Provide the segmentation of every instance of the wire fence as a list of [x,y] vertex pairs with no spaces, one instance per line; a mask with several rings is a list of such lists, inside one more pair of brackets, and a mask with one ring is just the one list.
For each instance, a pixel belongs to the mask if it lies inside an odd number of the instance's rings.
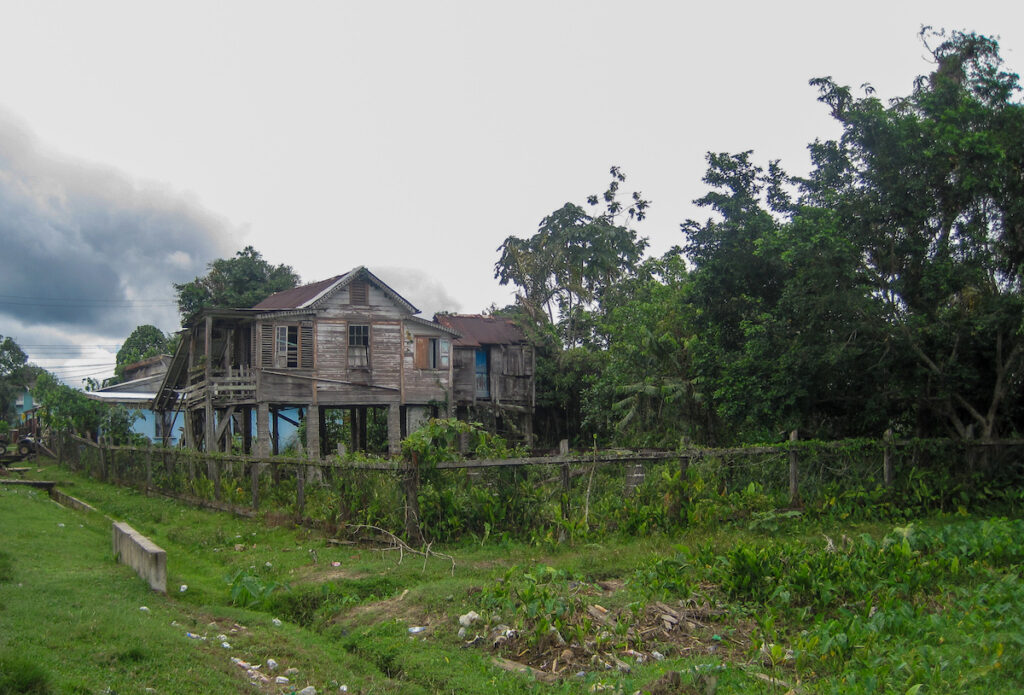
[[687,448],[676,451],[597,450],[570,453],[564,443],[560,455],[490,460],[469,459],[422,466],[413,461],[366,458],[356,454],[321,459],[277,456],[264,459],[178,448],[115,446],[65,434],[51,438],[51,447],[64,465],[98,479],[250,516],[262,513],[334,530],[352,524],[378,526],[415,542],[503,536],[552,541],[611,532],[635,534],[733,519],[769,520],[783,513],[849,513],[853,510],[895,516],[927,507],[953,510],[982,498],[1002,497],[1017,502],[1023,476],[1021,439],[976,444],[950,440],[846,440],[838,442],[795,441],[765,446],[722,449]]

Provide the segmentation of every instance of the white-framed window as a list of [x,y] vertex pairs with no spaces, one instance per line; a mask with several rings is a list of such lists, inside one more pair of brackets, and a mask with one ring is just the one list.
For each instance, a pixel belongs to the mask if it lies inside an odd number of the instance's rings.
[[274,366],[280,368],[295,368],[299,366],[299,331],[297,325],[279,325],[274,328],[276,332],[275,339]]
[[314,360],[314,330],[312,321],[302,321],[298,323],[278,324],[264,324],[262,328],[261,349],[261,364],[265,367],[292,369],[312,369]]
[[370,325],[349,325],[348,362],[349,368],[362,369],[368,369],[370,364],[369,358],[370,340]]

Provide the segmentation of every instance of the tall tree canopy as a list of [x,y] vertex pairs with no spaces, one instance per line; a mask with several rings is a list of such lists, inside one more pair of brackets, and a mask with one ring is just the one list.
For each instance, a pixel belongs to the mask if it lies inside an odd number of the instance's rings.
[[580,434],[584,392],[604,369],[606,352],[591,348],[606,341],[596,336],[595,310],[600,311],[604,294],[616,283],[632,275],[648,244],[629,224],[644,219],[650,203],[638,192],[632,193],[630,202],[625,204],[619,200],[620,186],[627,178],[619,168],[612,166],[610,186],[601,194],[588,196],[586,203],[590,210],[569,202],[540,221],[538,232],[526,239],[510,235],[498,249],[501,255],[495,266],[495,275],[502,285],[511,283],[518,288],[516,308],[506,313],[516,316],[536,344],[538,411],[537,431],[551,440]]
[[707,194],[694,202],[712,213],[708,220],[684,222],[685,244],[659,260],[640,264],[641,272],[618,276],[600,293],[596,330],[609,340],[602,372],[591,380],[582,398],[591,430],[634,442],[670,444],[685,435],[709,443],[776,440],[795,427],[817,437],[878,436],[889,426],[920,436],[991,437],[1020,434],[1024,410],[1024,115],[1017,75],[1003,69],[996,40],[968,33],[925,32],[921,35],[934,63],[932,73],[917,79],[909,96],[882,102],[868,85],[861,95],[827,77],[810,81],[843,130],[840,138],[810,144],[813,169],[806,178],[789,178],[776,161],[760,167],[749,152],[708,154]]
[[18,393],[25,387],[28,374],[27,365],[28,357],[22,349],[12,338],[0,336],[0,421],[7,422],[13,413],[13,401]]
[[916,368],[913,388],[918,427],[933,421],[960,435],[990,437],[1014,428],[1005,418],[1007,399],[1013,396],[1024,369],[1024,300],[1020,294],[1024,253],[1024,106],[1017,100],[1020,89],[1018,75],[1003,70],[996,40],[959,31],[948,35],[924,30],[922,36],[936,66],[929,76],[918,78],[911,95],[884,104],[869,91],[861,99],[827,77],[811,81],[844,130],[840,141],[815,144],[818,166],[806,185],[808,202],[822,200],[822,191],[832,189],[830,204],[847,235],[860,250],[861,270],[881,304],[881,313],[893,344],[911,355]]
[[162,354],[166,354],[169,350],[169,338],[158,328],[149,324],[136,327],[121,346],[116,355],[115,378],[118,382],[124,379],[124,368],[129,365],[142,360]]
[[208,273],[189,282],[175,285],[178,297],[178,304],[183,324],[188,324],[197,313],[206,308],[218,307],[233,308],[245,308],[253,306],[272,294],[296,287],[300,279],[290,266],[282,264],[275,266],[266,261],[252,246],[248,246],[229,259],[219,259],[210,263]]
[[511,283],[519,287],[518,301],[535,322],[554,325],[560,321],[563,341],[567,347],[576,346],[582,337],[579,324],[582,312],[594,303],[609,285],[631,272],[649,243],[628,226],[628,222],[644,220],[649,203],[637,192],[632,193],[632,202],[626,206],[618,200],[619,187],[627,178],[617,166],[610,169],[612,179],[608,188],[600,197],[591,194],[586,203],[596,210],[592,214],[575,204],[569,202],[540,221],[539,231],[527,240],[510,235],[497,250],[502,253],[495,267],[495,275],[502,285]]

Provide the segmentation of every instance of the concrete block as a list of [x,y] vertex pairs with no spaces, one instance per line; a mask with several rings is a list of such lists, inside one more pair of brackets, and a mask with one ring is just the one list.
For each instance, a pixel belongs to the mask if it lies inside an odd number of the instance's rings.
[[49,490],[49,497],[62,506],[88,512],[96,512],[95,508],[86,503],[58,490],[54,487]]
[[166,593],[166,552],[147,538],[140,534],[129,525],[122,522],[113,522],[113,550],[119,562],[135,569],[139,576],[148,582],[152,589],[159,592]]

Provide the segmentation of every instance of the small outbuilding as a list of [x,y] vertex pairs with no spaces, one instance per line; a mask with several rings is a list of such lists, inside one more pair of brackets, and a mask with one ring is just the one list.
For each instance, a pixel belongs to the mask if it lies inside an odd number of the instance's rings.
[[533,347],[522,330],[510,319],[486,315],[437,314],[434,321],[459,335],[453,342],[454,356],[453,392],[457,418],[479,422],[509,439],[532,443],[532,420],[535,403],[535,357]]

